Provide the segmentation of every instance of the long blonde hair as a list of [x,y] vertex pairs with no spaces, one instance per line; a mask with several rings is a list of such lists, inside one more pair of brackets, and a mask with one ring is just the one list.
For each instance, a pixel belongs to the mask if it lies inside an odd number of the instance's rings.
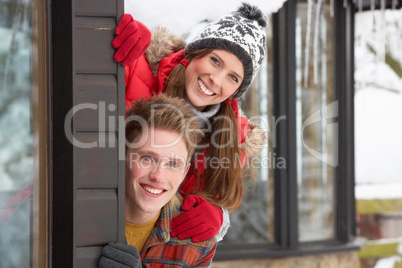
[[[210,133],[205,133],[204,143],[208,146],[207,160],[203,186],[201,192],[200,189],[199,181],[193,192],[207,199],[210,203],[227,209],[231,211],[235,210],[241,203],[244,191],[242,177],[241,157],[242,157],[239,147],[237,118],[230,104],[225,103],[221,103],[221,106],[217,113],[212,119],[212,127]],[[178,64],[172,71],[167,79],[165,93],[171,96],[185,98],[185,83],[184,74],[186,69],[183,64]],[[200,58],[210,53],[214,49],[200,49],[186,55],[186,58],[190,63],[193,58]],[[218,168],[214,168],[208,163],[211,161],[220,161],[225,158],[225,168],[218,164]],[[192,166],[196,171],[198,169],[193,161]],[[215,141],[211,143],[211,137]],[[221,131],[223,130],[231,130],[229,131]]]

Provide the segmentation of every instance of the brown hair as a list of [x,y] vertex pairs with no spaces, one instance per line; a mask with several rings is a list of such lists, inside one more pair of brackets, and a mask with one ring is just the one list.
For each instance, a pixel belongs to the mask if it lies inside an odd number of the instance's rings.
[[160,94],[150,98],[149,100],[143,99],[136,101],[131,109],[126,112],[126,141],[130,143],[139,135],[143,132],[145,127],[151,127],[163,130],[167,130],[183,134],[183,139],[185,142],[188,154],[188,161],[190,160],[197,146],[201,141],[204,135],[204,133],[198,128],[198,120],[194,115],[191,109],[184,99],[169,97],[164,94]]
[[[242,177],[241,157],[242,157],[239,147],[238,134],[238,125],[237,118],[230,104],[222,103],[218,112],[212,119],[212,125],[211,132],[205,135],[204,142],[208,147],[204,184],[200,192],[200,185],[194,189],[194,193],[203,197],[213,204],[227,209],[231,211],[235,210],[241,203],[244,191]],[[166,83],[166,88],[165,93],[170,96],[185,98],[185,83],[184,78],[185,68],[183,64],[178,64],[171,72]],[[185,58],[190,62],[193,58],[200,58],[210,53],[214,49],[200,49],[187,54]],[[219,166],[214,168],[209,161],[220,161],[227,158],[226,167]],[[194,169],[196,169],[196,164],[192,163]],[[231,131],[223,131],[228,129]]]

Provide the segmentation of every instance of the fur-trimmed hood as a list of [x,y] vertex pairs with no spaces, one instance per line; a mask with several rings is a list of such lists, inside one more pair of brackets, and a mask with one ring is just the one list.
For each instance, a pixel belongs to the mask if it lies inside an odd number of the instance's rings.
[[151,43],[148,49],[146,50],[145,55],[152,71],[156,77],[160,61],[162,58],[166,57],[172,53],[177,52],[185,48],[186,44],[185,40],[179,36],[176,35],[170,32],[165,28],[159,27],[151,29],[152,40],[151,38]]
[[[170,32],[166,28],[160,27],[155,28],[151,29],[152,39],[151,44],[145,53],[146,58],[153,73],[156,77],[159,64],[161,59],[168,56],[172,53],[177,52],[185,48],[186,44],[184,39]],[[240,147],[247,155],[252,157],[260,154],[264,145],[266,138],[266,131],[259,126],[254,124],[250,124],[251,132],[247,134],[247,138],[245,142],[240,145]],[[241,116],[245,117],[244,115]]]

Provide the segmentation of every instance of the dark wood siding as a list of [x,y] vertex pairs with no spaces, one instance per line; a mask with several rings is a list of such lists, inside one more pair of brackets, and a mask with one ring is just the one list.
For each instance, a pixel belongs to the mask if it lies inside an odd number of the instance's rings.
[[[51,114],[52,122],[51,130],[52,144],[52,202],[51,223],[52,229],[51,262],[53,267],[96,267],[103,246],[111,241],[124,242],[124,159],[119,160],[119,146],[124,150],[124,135],[119,139],[118,117],[124,118],[124,68],[113,61],[114,50],[111,45],[116,25],[123,12],[123,0],[70,0],[66,1],[53,1],[51,9],[52,19],[51,23],[52,29],[51,41],[52,51],[50,55],[52,76]],[[70,136],[66,135],[65,126],[70,130],[77,143],[73,144]],[[73,115],[70,121],[68,115]]]

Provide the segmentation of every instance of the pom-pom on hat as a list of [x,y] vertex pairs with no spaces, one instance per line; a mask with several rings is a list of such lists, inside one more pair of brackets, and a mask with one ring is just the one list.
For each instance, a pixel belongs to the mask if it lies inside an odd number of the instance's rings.
[[205,48],[222,49],[230,52],[237,56],[243,63],[245,75],[242,83],[238,91],[233,98],[240,98],[250,85],[257,73],[264,58],[266,47],[266,34],[264,29],[267,25],[267,19],[259,8],[246,3],[242,3],[238,10],[215,21],[206,26],[191,42],[186,45],[185,54],[196,50]]

